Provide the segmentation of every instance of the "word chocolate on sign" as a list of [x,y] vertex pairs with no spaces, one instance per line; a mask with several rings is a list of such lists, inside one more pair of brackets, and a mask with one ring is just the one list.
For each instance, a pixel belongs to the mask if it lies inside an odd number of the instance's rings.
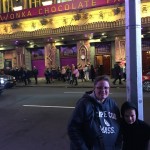
[[99,7],[109,5],[113,5],[119,3],[124,3],[124,0],[83,0],[85,1],[77,0],[73,0],[69,2],[67,2],[56,4],[51,5],[47,6],[43,6],[34,8],[26,9],[19,11],[6,13],[0,14],[0,22],[3,22],[13,20],[29,18],[34,17],[49,15],[51,14],[63,12],[74,10],[89,8]]

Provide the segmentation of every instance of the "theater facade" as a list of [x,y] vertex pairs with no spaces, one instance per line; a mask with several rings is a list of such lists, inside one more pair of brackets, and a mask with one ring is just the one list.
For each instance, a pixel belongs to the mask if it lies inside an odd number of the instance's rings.
[[[103,74],[111,75],[111,70],[114,66],[115,62],[121,62],[123,66],[126,61],[125,34],[125,13],[124,0],[50,0],[51,4],[44,6],[42,4],[43,0],[19,0],[13,1],[1,0],[0,17],[0,69],[9,67],[11,68],[25,66],[30,70],[35,65],[40,71],[39,77],[43,77],[44,73],[45,67],[56,68],[62,66],[70,65],[74,64],[81,68],[87,65],[101,66],[103,69]],[[149,69],[150,65],[150,2],[147,0],[143,0],[141,3],[141,9],[142,35],[138,38],[142,38],[142,60],[143,70]],[[14,6],[22,6],[22,10],[14,11]]]

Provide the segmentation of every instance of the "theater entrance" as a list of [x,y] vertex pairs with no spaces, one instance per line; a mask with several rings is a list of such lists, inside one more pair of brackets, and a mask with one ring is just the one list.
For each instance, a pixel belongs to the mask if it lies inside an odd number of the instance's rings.
[[105,75],[103,74],[107,75],[111,75],[111,56],[109,55],[99,55],[95,56],[95,66],[99,66],[100,71],[100,75]]

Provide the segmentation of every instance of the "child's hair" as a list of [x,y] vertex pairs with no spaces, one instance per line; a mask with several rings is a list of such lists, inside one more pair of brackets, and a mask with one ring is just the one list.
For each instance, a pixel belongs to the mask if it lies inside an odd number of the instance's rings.
[[136,118],[138,118],[138,111],[136,107],[132,102],[127,101],[123,103],[121,107],[121,113],[122,117],[124,117],[125,111],[129,110],[130,109],[134,109],[136,113]]

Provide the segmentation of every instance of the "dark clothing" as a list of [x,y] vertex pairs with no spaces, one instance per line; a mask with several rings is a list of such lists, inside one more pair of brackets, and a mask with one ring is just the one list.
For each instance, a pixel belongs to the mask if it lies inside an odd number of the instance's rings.
[[90,77],[93,83],[94,80],[96,75],[94,67],[91,67],[90,72]]
[[38,82],[37,79],[38,73],[38,69],[34,68],[36,69],[33,69],[33,75],[35,80],[35,84],[39,83]]
[[29,74],[28,70],[23,70],[22,78],[26,86],[28,82],[28,84],[29,84],[28,80],[29,82]]
[[84,80],[85,82],[85,77],[83,69],[81,69],[79,70],[80,74],[80,77],[83,83]]
[[113,82],[113,84],[116,84],[116,82],[119,78],[119,84],[122,84],[121,80],[122,76],[122,72],[121,67],[117,64],[114,69],[115,78]]
[[119,122],[120,115],[119,110],[116,104],[112,99],[108,98],[101,104],[93,97],[93,92],[89,92],[84,94],[82,98],[78,101],[72,117],[69,123],[68,128],[68,134],[70,138],[71,142],[71,150],[119,150],[121,145],[121,141],[119,137],[120,133],[120,129]]
[[47,70],[45,70],[44,75],[45,75],[46,83],[47,84],[51,83],[50,80],[50,72],[47,68]]
[[[138,119],[138,112],[136,107],[130,102],[126,102],[122,105],[121,109],[121,113],[123,118],[121,122],[121,128],[123,136],[123,150],[148,150],[148,145],[150,138],[150,126],[146,123],[145,122]],[[124,119],[124,115],[126,110],[130,110],[128,109],[134,109],[136,113],[136,121],[132,124],[127,124]]]
[[150,126],[144,122],[140,120],[137,120],[135,123],[131,124],[127,125],[129,124],[125,123],[125,121],[122,121],[121,125],[122,129],[123,137],[123,150],[148,150],[148,145],[150,138]]

